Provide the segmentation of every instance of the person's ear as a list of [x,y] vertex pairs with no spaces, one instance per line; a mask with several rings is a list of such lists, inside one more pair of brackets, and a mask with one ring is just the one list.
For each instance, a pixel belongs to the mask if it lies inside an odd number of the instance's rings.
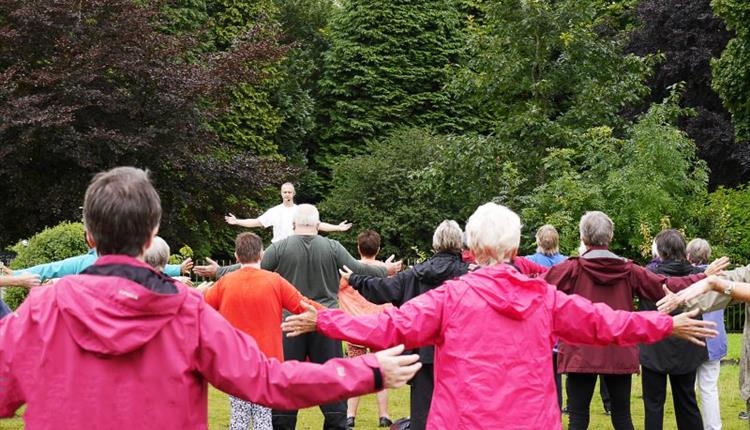
[[85,233],[85,239],[88,247],[92,249],[94,249],[96,248],[96,244],[90,232],[86,230]]
[[237,263],[240,263],[240,261],[237,253],[235,251],[234,256]]

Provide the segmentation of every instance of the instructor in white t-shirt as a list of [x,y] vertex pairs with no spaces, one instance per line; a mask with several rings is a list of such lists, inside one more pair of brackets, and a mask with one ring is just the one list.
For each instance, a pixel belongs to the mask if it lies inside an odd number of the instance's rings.
[[[237,225],[249,228],[262,227],[264,228],[273,227],[273,235],[272,242],[276,242],[284,239],[293,234],[293,218],[295,210],[297,206],[294,202],[295,190],[293,183],[286,182],[281,187],[281,191],[282,203],[269,209],[257,218],[251,219],[238,219],[231,213],[225,216],[225,221],[231,225]],[[325,223],[320,223],[319,231],[331,232],[340,231],[346,231],[350,229],[352,224],[344,221],[337,225]]]

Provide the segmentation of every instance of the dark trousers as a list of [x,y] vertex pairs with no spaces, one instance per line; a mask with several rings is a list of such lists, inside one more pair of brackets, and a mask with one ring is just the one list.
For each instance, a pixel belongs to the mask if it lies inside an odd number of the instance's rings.
[[[588,429],[590,417],[590,405],[597,379],[597,374],[568,373],[566,389],[567,387],[569,418],[569,430],[584,430]],[[598,375],[606,385],[609,393],[611,405],[611,419],[613,426],[617,430],[634,430],[630,413],[631,375]]]
[[703,430],[703,425],[701,415],[697,403],[695,389],[696,372],[680,375],[666,374],[653,371],[642,366],[642,374],[643,396],[646,430],[661,430],[663,426],[664,407],[666,398],[666,386],[668,377],[671,387],[677,425],[678,430]]
[[557,352],[553,352],[553,369],[556,387],[558,406],[562,410],[563,395],[562,397],[562,376],[557,370]]
[[415,375],[411,382],[410,401],[410,430],[425,430],[434,388],[434,383],[433,364],[423,364],[421,369]]
[[[284,360],[291,360],[304,361],[307,357],[311,363],[323,363],[332,358],[339,358],[343,356],[341,343],[317,333],[310,333],[292,338],[283,337]],[[324,416],[323,430],[346,430],[346,401],[342,401],[319,406]],[[274,410],[272,420],[274,430],[295,430],[298,410],[287,411]]]

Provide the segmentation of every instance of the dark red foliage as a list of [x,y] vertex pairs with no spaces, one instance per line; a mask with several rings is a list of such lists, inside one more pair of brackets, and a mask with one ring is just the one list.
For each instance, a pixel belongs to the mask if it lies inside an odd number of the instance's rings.
[[0,0],[0,182],[3,186],[4,205],[0,206],[0,245],[24,237],[45,226],[76,216],[88,181],[94,173],[118,165],[132,165],[150,169],[162,197],[164,209],[163,230],[186,242],[191,238],[182,237],[191,226],[177,226],[178,221],[199,222],[209,208],[221,214],[226,196],[252,197],[263,187],[277,182],[288,173],[287,167],[234,152],[204,125],[224,108],[228,89],[239,82],[257,82],[263,78],[261,67],[281,57],[286,48],[278,42],[275,29],[258,26],[227,51],[199,57],[196,40],[190,35],[171,36],[158,30],[160,2],[124,0]]
[[750,143],[735,143],[730,113],[723,107],[721,100],[711,87],[711,58],[720,56],[731,36],[721,19],[714,15],[709,0],[643,0],[637,10],[640,27],[631,34],[629,50],[639,55],[662,53],[666,58],[657,68],[649,84],[653,92],[646,105],[663,99],[669,92],[672,85],[678,82],[685,82],[685,91],[682,105],[696,109],[696,116],[683,119],[680,125],[696,143],[700,157],[706,160],[711,170],[710,184],[712,188],[719,185],[736,185],[750,180]]

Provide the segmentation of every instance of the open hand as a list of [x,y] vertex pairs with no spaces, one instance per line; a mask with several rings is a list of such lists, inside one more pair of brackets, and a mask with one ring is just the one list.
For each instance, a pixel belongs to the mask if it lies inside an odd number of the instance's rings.
[[720,258],[713,261],[706,269],[704,273],[708,276],[720,274],[721,272],[729,266],[729,258],[725,256]]
[[281,325],[282,330],[286,335],[288,337],[294,337],[303,334],[317,331],[317,320],[318,312],[316,308],[309,304],[301,300],[300,305],[307,310],[300,314],[288,316],[285,321]]
[[348,266],[344,265],[343,269],[339,269],[339,272],[342,278],[346,280],[348,282],[353,272]]
[[189,257],[183,261],[180,265],[180,273],[184,275],[189,275],[189,274],[192,269],[194,265],[192,259],[192,258]]
[[207,257],[206,260],[208,263],[207,265],[199,266],[194,266],[193,271],[197,276],[209,278],[215,278],[217,272],[219,268],[219,264],[210,258]]
[[701,346],[705,346],[703,339],[715,337],[719,334],[715,329],[716,325],[715,322],[698,320],[691,318],[699,314],[697,309],[692,311],[680,314],[673,317],[673,323],[672,336],[680,338]]
[[716,278],[712,276],[704,279],[693,284],[687,288],[677,293],[673,293],[663,286],[666,296],[657,302],[658,311],[665,313],[669,313],[671,312],[688,301],[698,297],[712,289],[712,283]]
[[229,214],[225,216],[225,220],[228,224],[232,225],[236,225],[237,223],[237,218],[231,213],[229,213]]
[[393,263],[393,255],[386,260],[385,265],[388,272],[388,275],[391,276],[401,271],[402,267],[402,260],[397,261]]
[[347,231],[352,227],[352,223],[350,223],[346,220],[345,220],[340,223],[339,223],[337,227],[338,231],[342,232]]
[[384,388],[398,388],[402,386],[412,379],[416,372],[421,368],[422,364],[418,361],[420,356],[416,354],[406,355],[401,355],[404,350],[404,345],[399,345],[388,349],[377,352],[375,355],[379,362],[383,379]]

